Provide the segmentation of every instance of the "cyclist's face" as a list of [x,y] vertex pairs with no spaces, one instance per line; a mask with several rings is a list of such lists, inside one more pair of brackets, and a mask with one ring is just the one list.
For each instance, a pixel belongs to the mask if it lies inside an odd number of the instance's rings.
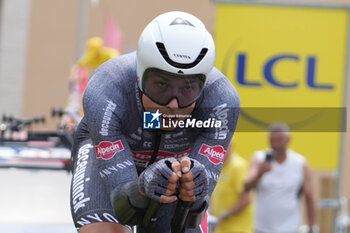
[[164,106],[168,106],[173,99],[177,100],[177,108],[186,108],[192,105],[199,97],[204,84],[205,77],[202,75],[191,75],[175,74],[153,68],[149,68],[151,69],[146,70],[144,75],[142,84],[145,95],[154,102],[160,105]]
[[[174,116],[179,115],[183,116],[190,115],[195,107],[195,103],[194,103],[188,107],[184,108],[179,108],[177,99],[173,98],[166,106],[160,105],[154,102],[149,98],[146,95],[142,95],[142,103],[145,111],[155,111],[159,110],[162,114],[162,119],[164,115],[169,116]],[[170,118],[165,118],[168,124],[169,120],[170,120],[174,122],[181,120],[183,120],[187,117],[176,117],[169,119]],[[174,127],[171,127],[167,128],[162,129],[164,130],[173,130],[176,128]]]

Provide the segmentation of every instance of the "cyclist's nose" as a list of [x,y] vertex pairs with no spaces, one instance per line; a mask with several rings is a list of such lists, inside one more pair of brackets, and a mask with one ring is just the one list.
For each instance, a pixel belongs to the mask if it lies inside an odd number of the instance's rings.
[[179,106],[177,98],[173,97],[170,102],[165,106],[172,109],[176,109],[180,107]]

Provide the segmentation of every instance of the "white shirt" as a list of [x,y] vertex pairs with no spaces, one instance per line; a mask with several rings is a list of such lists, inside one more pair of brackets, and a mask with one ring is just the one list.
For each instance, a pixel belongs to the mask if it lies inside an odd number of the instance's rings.
[[[296,233],[300,223],[300,201],[298,197],[298,194],[302,186],[304,176],[303,167],[305,160],[303,156],[292,150],[287,150],[287,159],[281,164],[273,160],[271,163],[272,167],[271,171],[264,174],[261,178],[257,186],[255,226],[256,232],[261,233]],[[254,155],[260,163],[265,161],[266,151],[257,151]]]

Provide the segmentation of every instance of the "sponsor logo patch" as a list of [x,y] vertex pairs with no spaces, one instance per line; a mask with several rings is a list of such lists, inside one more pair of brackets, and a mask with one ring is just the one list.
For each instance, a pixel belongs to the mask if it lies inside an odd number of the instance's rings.
[[224,160],[226,152],[222,146],[220,145],[212,146],[212,147],[205,144],[202,144],[199,153],[204,156],[208,156],[206,157],[214,164],[219,164],[224,162]]
[[105,160],[111,159],[116,153],[124,150],[124,147],[121,141],[122,140],[119,140],[115,142],[104,141],[100,142],[98,146],[95,146],[96,154],[97,158],[101,158]]

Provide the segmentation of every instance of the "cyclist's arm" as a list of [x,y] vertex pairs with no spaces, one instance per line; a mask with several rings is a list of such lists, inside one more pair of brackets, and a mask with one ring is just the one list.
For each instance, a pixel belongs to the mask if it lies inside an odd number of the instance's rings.
[[193,146],[189,157],[195,159],[205,166],[206,172],[209,178],[209,196],[211,196],[219,177],[223,164],[226,151],[230,143],[237,124],[240,108],[240,100],[238,94],[230,82],[225,78],[216,81],[207,87],[208,91],[200,109],[203,120],[210,118],[214,118],[221,121],[221,126],[217,128],[205,128],[197,138]]
[[[212,140],[202,136],[198,137],[194,146],[191,150],[190,156],[189,157],[198,161],[205,166],[205,170],[207,175],[209,179],[209,188],[208,193],[210,197],[214,189],[219,178],[223,163],[224,159],[224,155],[232,137],[233,132],[228,132],[225,140]],[[217,158],[215,154],[219,156]]]
[[122,124],[122,117],[126,111],[125,88],[121,82],[116,83],[110,75],[102,69],[98,69],[91,78],[83,96],[83,103],[85,118],[90,136],[94,144],[96,155],[96,162],[97,166],[93,169],[98,169],[100,175],[109,191],[124,183],[137,180],[137,173],[130,148],[121,130]]

